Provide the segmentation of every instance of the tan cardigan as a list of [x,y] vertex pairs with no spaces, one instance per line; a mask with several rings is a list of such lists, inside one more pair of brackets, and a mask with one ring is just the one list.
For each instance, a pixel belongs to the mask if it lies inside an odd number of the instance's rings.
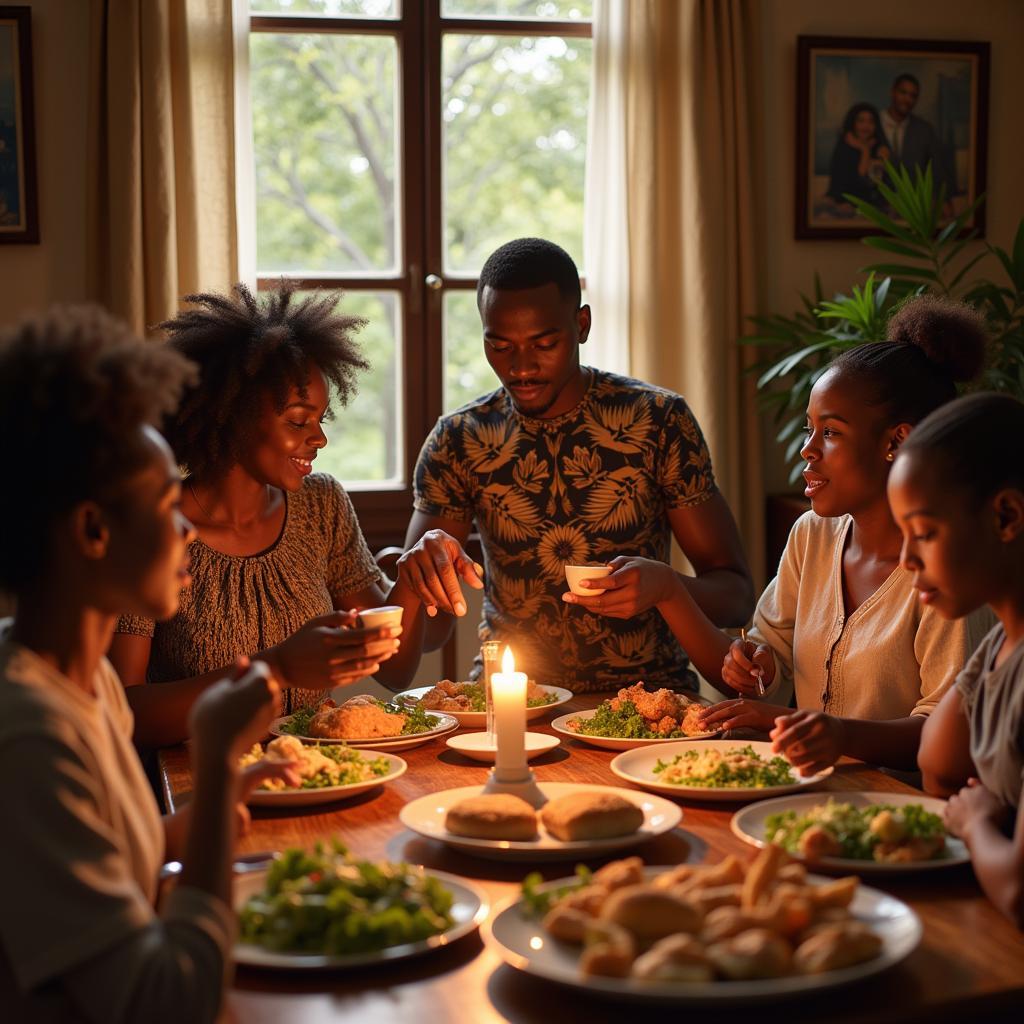
[[750,638],[770,645],[776,658],[776,676],[765,697],[775,703],[786,703],[795,689],[797,707],[823,710],[839,716],[875,720],[887,720],[931,712],[994,621],[987,608],[959,621],[948,622],[932,609],[921,605],[908,572],[897,567],[879,588],[847,618],[845,614],[842,586],[842,553],[852,517],[822,518],[808,511],[793,526],[776,577],[766,588],[756,608]]

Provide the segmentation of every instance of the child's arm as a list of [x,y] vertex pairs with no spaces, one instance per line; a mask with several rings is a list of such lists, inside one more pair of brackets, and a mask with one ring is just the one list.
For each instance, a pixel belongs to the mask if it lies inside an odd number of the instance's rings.
[[1019,802],[1013,837],[1007,840],[1000,826],[1010,814],[1010,809],[1001,804],[991,792],[972,777],[967,786],[949,800],[945,814],[946,828],[962,837],[970,850],[974,872],[984,892],[997,909],[1019,929],[1024,931],[1024,791]]
[[970,755],[970,728],[968,719],[963,709],[959,691],[954,686],[943,697],[924,725],[918,757],[918,766],[922,774],[923,787],[931,796],[948,797],[960,790],[977,772]]

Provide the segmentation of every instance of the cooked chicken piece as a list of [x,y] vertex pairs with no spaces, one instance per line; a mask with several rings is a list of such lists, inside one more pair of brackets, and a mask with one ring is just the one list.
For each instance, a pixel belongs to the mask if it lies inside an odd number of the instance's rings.
[[811,825],[800,837],[798,844],[799,851],[802,857],[812,861],[825,856],[839,856],[842,851],[841,844],[829,831],[818,825]]
[[407,720],[407,715],[389,713],[372,700],[368,703],[355,696],[338,707],[323,707],[311,719],[309,730],[312,737],[338,739],[364,739],[400,735]]
[[469,684],[444,679],[440,681],[420,699],[420,705],[429,710],[466,712],[472,710],[472,702],[470,696],[464,692],[463,688]]

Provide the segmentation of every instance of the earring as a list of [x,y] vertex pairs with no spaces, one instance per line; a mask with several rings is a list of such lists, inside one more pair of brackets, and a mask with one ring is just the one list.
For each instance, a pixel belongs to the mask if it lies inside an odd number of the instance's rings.
[[894,452],[890,451],[885,456],[886,461],[891,462],[894,460],[895,454]]

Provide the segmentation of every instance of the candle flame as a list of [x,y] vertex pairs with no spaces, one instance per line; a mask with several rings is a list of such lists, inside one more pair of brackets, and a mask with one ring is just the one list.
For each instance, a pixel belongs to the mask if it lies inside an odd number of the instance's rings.
[[515,665],[513,656],[509,646],[506,646],[502,659],[502,672],[509,675],[515,671]]

